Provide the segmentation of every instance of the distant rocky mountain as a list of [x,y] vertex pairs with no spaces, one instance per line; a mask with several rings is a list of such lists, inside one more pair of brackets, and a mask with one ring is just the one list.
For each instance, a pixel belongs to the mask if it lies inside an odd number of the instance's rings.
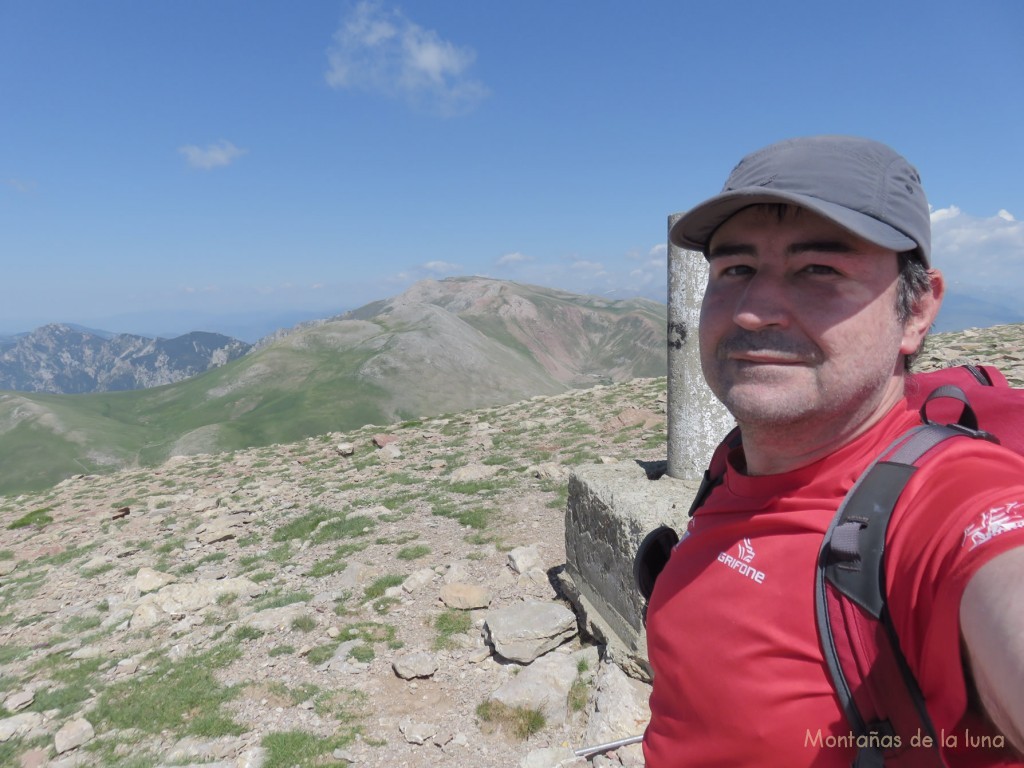
[[666,374],[666,306],[646,299],[612,300],[486,278],[472,277],[421,281],[393,299],[369,304],[335,318],[325,326],[312,326],[311,332],[334,334],[343,329],[355,348],[374,349],[374,355],[359,369],[362,376],[389,389],[401,405],[423,411],[423,398],[411,394],[441,386],[460,394],[452,405],[488,405],[534,394],[544,394],[641,377],[660,376]]
[[28,392],[67,394],[132,390],[174,383],[235,360],[248,352],[252,345],[217,333],[194,332],[171,339],[155,339],[129,334],[110,334],[65,324],[49,324],[26,334],[0,339],[0,389]]
[[265,340],[247,355],[200,375],[157,390],[99,393],[72,398],[30,393],[0,393],[0,493],[45,487],[73,474],[159,463],[172,456],[225,451],[296,440],[319,434],[510,403],[536,396],[666,373],[666,306],[649,300],[610,300],[484,278],[454,278],[419,283],[402,294],[328,320],[305,324]]

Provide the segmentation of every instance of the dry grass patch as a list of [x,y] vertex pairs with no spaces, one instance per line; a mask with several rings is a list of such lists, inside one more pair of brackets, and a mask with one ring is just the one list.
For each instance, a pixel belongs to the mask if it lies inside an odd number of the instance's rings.
[[496,731],[507,731],[510,735],[523,740],[543,729],[546,724],[546,719],[540,710],[523,706],[517,707],[510,707],[500,702],[489,700],[478,705],[476,712],[483,726],[481,730],[486,733]]

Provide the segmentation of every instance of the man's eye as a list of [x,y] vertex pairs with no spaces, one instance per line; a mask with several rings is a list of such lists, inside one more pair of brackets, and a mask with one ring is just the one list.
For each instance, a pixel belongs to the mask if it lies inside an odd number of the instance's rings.
[[743,264],[737,264],[724,268],[721,273],[722,276],[746,276],[754,273],[754,270],[751,266]]
[[834,274],[838,274],[837,270],[830,266],[821,264],[811,264],[804,267],[803,271],[812,274],[829,275]]

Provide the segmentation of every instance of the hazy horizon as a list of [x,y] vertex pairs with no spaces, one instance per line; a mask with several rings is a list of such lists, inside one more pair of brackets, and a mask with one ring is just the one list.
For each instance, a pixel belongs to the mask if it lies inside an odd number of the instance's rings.
[[[44,326],[57,323],[70,325],[107,333],[125,333],[154,338],[171,338],[197,331],[219,333],[252,344],[275,332],[291,328],[305,322],[328,319],[372,302],[392,298],[393,294],[388,296],[378,296],[361,305],[318,309],[299,308],[227,313],[161,310],[156,312],[125,313],[81,319],[77,318],[55,317],[26,327],[0,326],[0,337],[11,337],[27,333]],[[964,292],[952,285],[947,293],[933,332],[941,332],[1024,322],[1024,314],[1012,303],[997,295],[975,289]],[[645,298],[665,304],[668,297],[655,298],[648,296],[614,296],[615,299]]]

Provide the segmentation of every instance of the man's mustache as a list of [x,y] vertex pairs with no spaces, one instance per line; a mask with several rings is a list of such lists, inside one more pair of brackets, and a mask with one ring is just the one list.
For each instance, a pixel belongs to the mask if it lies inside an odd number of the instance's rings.
[[820,361],[823,356],[819,347],[805,340],[793,338],[783,333],[771,330],[754,332],[739,330],[720,340],[716,348],[716,358],[726,359],[732,356],[753,353],[790,357],[809,363]]

